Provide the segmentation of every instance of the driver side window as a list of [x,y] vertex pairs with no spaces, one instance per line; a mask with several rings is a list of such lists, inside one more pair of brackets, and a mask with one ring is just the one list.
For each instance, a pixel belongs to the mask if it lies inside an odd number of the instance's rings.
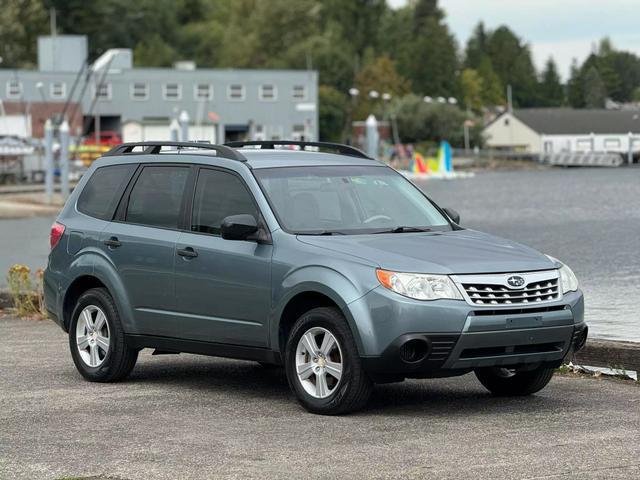
[[224,218],[231,215],[244,214],[251,214],[258,220],[259,214],[251,194],[241,180],[236,175],[218,170],[208,169],[201,169],[198,176],[192,210],[191,231],[216,235],[220,235],[220,228]]

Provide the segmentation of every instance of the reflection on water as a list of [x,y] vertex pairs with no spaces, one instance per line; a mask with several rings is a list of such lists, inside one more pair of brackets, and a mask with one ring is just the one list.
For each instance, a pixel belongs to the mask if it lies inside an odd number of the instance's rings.
[[435,180],[419,183],[429,196],[441,205],[455,208],[461,215],[463,225],[518,241],[558,258],[567,263],[577,275],[585,295],[586,310],[585,314],[592,336],[596,337],[640,342],[640,196],[640,168],[577,168],[534,171],[478,173],[475,178],[446,181]]

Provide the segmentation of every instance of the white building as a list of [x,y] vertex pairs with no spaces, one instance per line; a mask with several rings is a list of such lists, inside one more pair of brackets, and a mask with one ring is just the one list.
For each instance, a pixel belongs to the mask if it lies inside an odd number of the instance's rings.
[[496,149],[513,150],[525,153],[538,154],[580,153],[595,152],[612,152],[626,155],[640,152],[640,111],[624,110],[550,108],[524,109],[503,113],[486,126],[483,132],[485,136],[487,146]]

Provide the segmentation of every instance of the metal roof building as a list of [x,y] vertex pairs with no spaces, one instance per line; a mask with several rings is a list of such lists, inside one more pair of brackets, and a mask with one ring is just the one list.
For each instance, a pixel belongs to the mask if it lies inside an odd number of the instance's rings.
[[190,138],[219,142],[243,139],[299,139],[316,140],[318,136],[317,87],[319,74],[312,70],[263,70],[199,69],[191,62],[178,62],[174,68],[138,68],[133,66],[132,51],[127,49],[110,49],[87,68],[84,63],[87,50],[87,41],[85,36],[40,37],[38,44],[39,70],[0,69],[0,101],[12,115],[21,114],[30,119],[32,135],[38,136],[46,119],[53,114],[64,114],[71,123],[73,134],[115,131],[122,133],[125,141],[158,140],[169,139],[169,124],[185,110],[190,118]]

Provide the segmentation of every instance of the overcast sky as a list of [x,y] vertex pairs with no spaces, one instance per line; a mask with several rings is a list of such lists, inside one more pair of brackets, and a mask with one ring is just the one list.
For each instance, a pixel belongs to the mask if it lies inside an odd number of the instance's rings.
[[[475,25],[482,20],[489,29],[504,24],[531,45],[536,65],[540,68],[551,54],[557,62],[562,75],[566,80],[573,57],[582,61],[602,37],[609,36],[616,48],[627,50],[640,54],[639,1],[634,0],[440,0],[439,5],[446,11],[446,22],[463,48]],[[408,0],[387,0],[392,7],[404,6]]]

